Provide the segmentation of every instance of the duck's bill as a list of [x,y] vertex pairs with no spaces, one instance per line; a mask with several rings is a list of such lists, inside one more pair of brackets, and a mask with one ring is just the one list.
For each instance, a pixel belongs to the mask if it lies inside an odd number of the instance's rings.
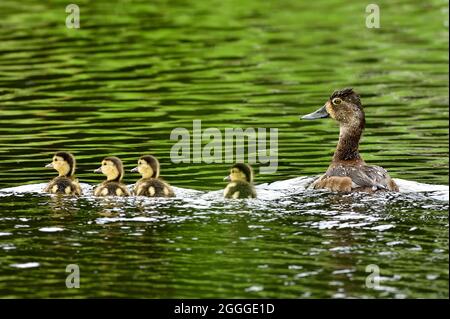
[[92,172],[96,173],[102,173],[101,167],[98,168]]
[[329,117],[329,115],[326,109],[326,105],[324,105],[324,106],[314,112],[301,117],[301,119],[310,120],[325,118]]
[[54,168],[53,163],[48,163],[50,164],[45,165],[45,168]]
[[229,181],[227,182],[231,181],[231,177],[230,176],[226,176],[223,180],[225,181]]
[[136,167],[132,169],[131,168],[130,172],[134,173],[138,172],[138,167]]

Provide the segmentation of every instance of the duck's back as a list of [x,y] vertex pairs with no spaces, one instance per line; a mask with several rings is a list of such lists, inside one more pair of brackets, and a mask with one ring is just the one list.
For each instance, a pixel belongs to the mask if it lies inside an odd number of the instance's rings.
[[247,182],[241,181],[235,181],[237,182],[232,182],[228,184],[224,191],[224,197],[227,198],[236,198],[234,199],[243,198],[256,198],[256,193],[255,189],[253,185]]
[[106,181],[101,184],[95,189],[94,194],[96,196],[129,196],[130,194],[128,188],[123,184],[119,182],[113,181]]
[[364,164],[351,164],[347,165],[344,163],[332,163],[325,174],[314,183],[314,188],[325,188],[334,191],[341,191],[348,192],[353,191],[372,192],[389,190],[390,191],[399,191],[398,187],[385,169],[379,166],[371,166]]
[[169,184],[160,179],[154,178],[145,178],[147,179],[142,179],[137,182],[134,190],[135,194],[139,196],[156,197],[174,197],[175,195],[172,189]]
[[47,192],[54,194],[80,195],[81,195],[81,189],[77,181],[65,176],[59,176],[50,181],[49,183],[44,190]]

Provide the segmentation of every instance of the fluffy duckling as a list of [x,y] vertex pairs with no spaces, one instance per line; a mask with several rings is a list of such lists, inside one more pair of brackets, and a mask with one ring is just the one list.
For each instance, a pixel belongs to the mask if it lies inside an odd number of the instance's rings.
[[256,198],[256,193],[255,189],[253,185],[253,172],[251,166],[243,163],[237,163],[231,167],[230,175],[223,179],[230,182],[227,186],[224,191],[224,198],[232,198],[236,199],[241,198]]
[[142,178],[136,182],[134,190],[135,194],[140,196],[157,197],[174,197],[175,195],[172,189],[168,183],[159,178],[160,170],[160,165],[158,160],[154,157],[150,155],[146,155],[139,158],[137,167],[132,169],[131,172],[137,172],[141,174]]
[[107,157],[103,159],[102,164],[98,169],[94,170],[94,173],[103,173],[107,177],[106,181],[102,182],[94,191],[94,196],[130,196],[130,193],[125,184],[124,185],[121,181],[124,175],[124,171],[122,162],[119,158],[115,157]]
[[338,122],[340,126],[340,131],[339,140],[332,161],[325,174],[313,183],[312,187],[316,189],[328,189],[332,191],[345,192],[350,192],[359,191],[372,193],[378,191],[399,191],[398,186],[391,178],[386,170],[378,166],[368,166],[361,157],[358,150],[361,136],[365,127],[365,114],[358,94],[354,92],[352,88],[347,88],[333,93],[323,107],[312,113],[302,117],[302,119],[311,120],[330,117]]
[[72,154],[65,152],[57,152],[53,157],[53,161],[45,166],[47,168],[52,168],[56,170],[59,175],[55,178],[49,182],[49,184],[45,187],[44,191],[55,194],[81,195],[81,189],[78,180],[74,177],[76,166],[76,162],[74,157]]

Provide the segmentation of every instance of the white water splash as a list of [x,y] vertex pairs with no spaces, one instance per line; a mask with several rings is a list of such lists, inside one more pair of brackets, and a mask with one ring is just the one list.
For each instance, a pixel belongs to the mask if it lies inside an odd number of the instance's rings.
[[[259,198],[264,198],[264,200],[274,200],[300,194],[308,189],[310,185],[318,176],[303,176],[281,181],[277,181],[272,183],[264,183],[255,186]],[[394,179],[399,187],[401,193],[422,193],[433,199],[444,201],[449,201],[449,185],[439,185],[427,184],[400,179]],[[192,198],[197,199],[201,198],[206,200],[223,198],[223,190],[204,192],[196,190],[177,187],[173,187],[177,199],[178,198],[187,199]],[[47,183],[40,183],[8,188],[0,189],[0,197],[15,195],[35,193],[40,194],[49,194],[42,192]],[[81,197],[92,197],[94,186],[84,183],[80,183],[84,195]],[[132,191],[134,184],[126,186]]]
[[39,228],[39,231],[44,232],[57,232],[64,231],[64,228],[58,227],[42,227],[44,228]]
[[98,224],[104,224],[118,222],[155,222],[159,220],[156,218],[151,217],[147,217],[137,216],[139,217],[127,218],[120,217],[114,218],[116,217],[106,218],[98,218],[94,221]]
[[12,264],[9,266],[16,268],[22,269],[31,268],[35,268],[40,266],[41,265],[37,262],[29,262],[27,263],[20,263]]

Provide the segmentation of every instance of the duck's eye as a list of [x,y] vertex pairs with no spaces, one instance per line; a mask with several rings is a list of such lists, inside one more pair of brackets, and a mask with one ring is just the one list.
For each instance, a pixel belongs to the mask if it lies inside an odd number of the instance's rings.
[[54,158],[55,163],[57,161],[59,160],[56,158]]
[[341,104],[342,100],[339,98],[334,98],[332,101],[332,102],[334,105],[338,105]]
[[106,166],[106,163],[101,164],[104,166]]

